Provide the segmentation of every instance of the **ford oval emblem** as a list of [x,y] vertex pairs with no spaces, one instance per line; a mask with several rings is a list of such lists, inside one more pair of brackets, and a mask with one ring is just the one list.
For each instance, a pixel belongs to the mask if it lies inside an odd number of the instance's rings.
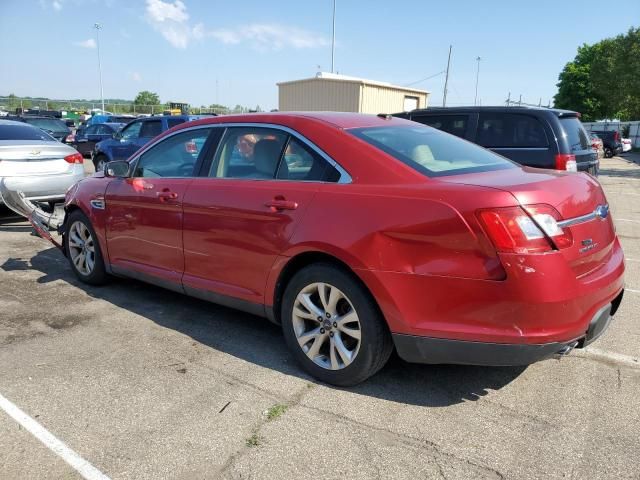
[[596,217],[603,219],[607,218],[607,217],[609,213],[609,206],[607,205],[600,205],[598,206],[597,206],[594,213],[595,213]]

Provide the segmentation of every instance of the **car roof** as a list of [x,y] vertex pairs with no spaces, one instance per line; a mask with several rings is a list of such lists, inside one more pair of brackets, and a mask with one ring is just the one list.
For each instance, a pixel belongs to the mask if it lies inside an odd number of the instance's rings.
[[21,126],[27,128],[36,128],[24,122],[12,120],[8,120],[2,119],[0,117],[0,125],[17,126]]
[[211,117],[205,117],[195,122],[198,124],[206,124],[229,123],[239,122],[244,123],[272,123],[286,125],[290,125],[297,120],[309,120],[319,122],[343,129],[396,125],[404,124],[411,125],[415,125],[415,123],[386,114],[379,115],[341,112],[265,112],[263,113],[233,114]]
[[565,115],[576,115],[579,113],[574,111],[561,109],[532,106],[462,106],[458,107],[430,107],[423,109],[416,109],[406,113],[435,113],[458,112],[524,112],[528,113],[537,112],[550,112],[558,116]]

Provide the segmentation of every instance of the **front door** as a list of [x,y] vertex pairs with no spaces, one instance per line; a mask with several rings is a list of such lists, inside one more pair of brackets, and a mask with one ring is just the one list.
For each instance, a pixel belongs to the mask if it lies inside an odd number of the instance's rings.
[[107,218],[106,231],[109,256],[115,271],[122,269],[145,276],[147,280],[179,285],[184,269],[182,234],[183,214],[183,201],[186,189],[193,179],[195,166],[211,128],[202,128],[176,134],[164,139],[149,149],[132,162],[133,172],[129,178],[116,179],[109,184],[105,197]]

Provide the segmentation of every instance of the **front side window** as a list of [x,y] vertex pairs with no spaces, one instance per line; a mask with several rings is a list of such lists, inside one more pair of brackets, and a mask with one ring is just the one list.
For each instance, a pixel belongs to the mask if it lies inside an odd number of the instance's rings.
[[227,129],[219,145],[216,157],[213,162],[209,176],[221,178],[274,179],[288,137],[286,133],[274,129],[254,127],[234,127]]
[[532,148],[547,147],[549,144],[543,127],[539,120],[533,116],[521,114],[499,113],[483,113],[479,115],[478,134],[478,139],[477,143],[485,147],[501,148]]
[[125,140],[131,140],[139,138],[142,125],[142,122],[135,122],[126,126],[122,131],[121,138]]
[[352,134],[406,164],[418,172],[430,177],[489,171],[516,168],[512,162],[500,156],[466,141],[457,138],[432,128],[421,126],[396,126],[394,127],[370,127],[347,130]]
[[135,167],[133,177],[189,177],[194,176],[194,168],[199,157],[203,152],[205,142],[212,128],[200,128],[202,129],[191,130],[173,135],[162,140],[141,155]]

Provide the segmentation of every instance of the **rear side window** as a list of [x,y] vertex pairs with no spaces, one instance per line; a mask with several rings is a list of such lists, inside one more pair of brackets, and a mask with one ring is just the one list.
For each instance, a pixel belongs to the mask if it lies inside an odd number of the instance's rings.
[[162,133],[162,124],[160,120],[154,120],[152,121],[148,121],[142,122],[142,126],[140,130],[140,138],[152,138]]
[[45,130],[49,130],[55,132],[68,131],[68,128],[65,123],[60,120],[55,119],[51,118],[25,118],[25,122],[34,126]]
[[418,116],[412,117],[412,120],[463,138],[465,137],[468,121],[468,115],[426,115],[422,116]]
[[589,149],[590,148],[590,143],[586,132],[582,124],[578,118],[572,117],[567,118],[561,118],[560,123],[565,133],[568,144],[571,152]]
[[283,159],[277,171],[277,178],[282,180],[305,181],[317,181],[336,182],[340,177],[340,173],[322,157],[294,137],[290,137],[289,141],[285,149]]
[[547,147],[549,144],[544,129],[540,121],[533,116],[521,114],[501,113],[481,113],[479,118],[477,143],[485,147],[502,148],[528,148]]
[[500,156],[464,140],[456,138],[434,129],[421,126],[398,126],[394,127],[370,127],[347,130],[352,134],[406,164],[417,171],[430,177],[516,168],[512,162]]
[[173,128],[173,127],[185,122],[185,120],[183,119],[167,119],[167,124],[169,129]]
[[2,125],[0,121],[0,140],[21,140],[44,141],[56,141],[55,139],[40,129],[26,125]]

